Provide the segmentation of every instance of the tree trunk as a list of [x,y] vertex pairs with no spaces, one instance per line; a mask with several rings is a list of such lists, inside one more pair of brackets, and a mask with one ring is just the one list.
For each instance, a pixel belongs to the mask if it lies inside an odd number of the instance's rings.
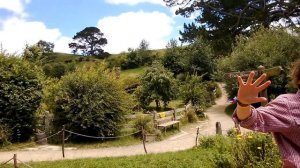
[[160,106],[160,104],[159,100],[156,99],[155,101],[156,103],[156,109],[158,110]]

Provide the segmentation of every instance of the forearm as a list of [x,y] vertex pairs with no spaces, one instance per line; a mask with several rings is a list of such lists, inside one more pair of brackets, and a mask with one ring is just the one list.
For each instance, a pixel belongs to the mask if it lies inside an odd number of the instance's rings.
[[251,110],[251,106],[250,105],[245,107],[243,107],[239,105],[237,105],[236,113],[239,120],[241,121],[246,119],[251,116],[252,112]]

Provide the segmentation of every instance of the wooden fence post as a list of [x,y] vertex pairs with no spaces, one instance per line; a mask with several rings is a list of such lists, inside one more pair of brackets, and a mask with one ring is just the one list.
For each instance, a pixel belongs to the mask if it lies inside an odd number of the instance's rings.
[[64,145],[65,141],[65,125],[63,125],[62,132],[62,155],[64,159],[65,157]]
[[197,128],[196,141],[195,145],[197,148],[198,143],[198,139],[199,133],[200,128],[199,127]]
[[220,122],[216,122],[216,134],[222,135],[221,123]]
[[14,154],[13,158],[14,164],[14,168],[18,168],[17,158],[17,154]]
[[145,137],[146,139],[145,135],[146,137],[144,129],[142,126],[142,133],[143,145],[145,153],[147,154],[147,150],[145,144]]

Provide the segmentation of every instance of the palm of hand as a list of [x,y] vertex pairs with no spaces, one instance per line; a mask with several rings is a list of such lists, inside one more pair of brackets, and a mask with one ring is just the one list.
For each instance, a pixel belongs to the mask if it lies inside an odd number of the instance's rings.
[[238,75],[239,88],[237,97],[239,101],[243,103],[244,104],[251,104],[259,102],[267,101],[267,99],[263,97],[258,97],[259,92],[260,92],[268,87],[271,83],[270,81],[264,82],[266,83],[261,84],[266,78],[266,74],[262,74],[254,83],[253,80],[255,73],[252,71],[249,75],[247,81],[248,82],[244,82],[242,78],[239,76]]

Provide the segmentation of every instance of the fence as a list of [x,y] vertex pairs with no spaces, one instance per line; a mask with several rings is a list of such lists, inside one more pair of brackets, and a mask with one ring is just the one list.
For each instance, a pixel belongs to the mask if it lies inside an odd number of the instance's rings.
[[[112,137],[108,137],[100,136],[102,137],[86,135],[82,134],[69,130],[65,129],[65,126],[62,126],[62,130],[59,131],[54,134],[51,135],[42,139],[35,141],[37,143],[40,141],[45,141],[43,140],[48,139],[58,135],[61,135],[61,142],[62,158],[65,158],[65,140],[66,142],[65,134],[66,132],[70,134],[87,138],[98,139],[117,139],[126,137],[134,135],[140,133],[142,133],[142,140],[143,148],[146,155],[148,152],[146,146],[146,138],[147,134],[145,132],[143,128],[142,129],[141,131],[137,131],[133,133],[125,135]],[[13,160],[13,163],[15,168],[18,167],[18,162],[22,164],[27,167],[31,168],[31,166],[22,161],[18,159],[17,158],[17,154],[14,154],[13,158],[10,159],[5,162],[1,163],[0,166],[7,164],[11,161]],[[200,130],[199,126],[196,130],[195,137],[195,146],[198,146],[199,140]],[[221,128],[221,124],[222,123],[218,122],[216,124],[216,134],[222,134],[223,131],[229,131],[227,130],[222,130]],[[177,141],[181,139],[176,138],[178,139],[172,140],[166,140],[169,141]],[[19,148],[23,148],[27,146],[28,145],[22,145],[24,146],[19,146]]]

